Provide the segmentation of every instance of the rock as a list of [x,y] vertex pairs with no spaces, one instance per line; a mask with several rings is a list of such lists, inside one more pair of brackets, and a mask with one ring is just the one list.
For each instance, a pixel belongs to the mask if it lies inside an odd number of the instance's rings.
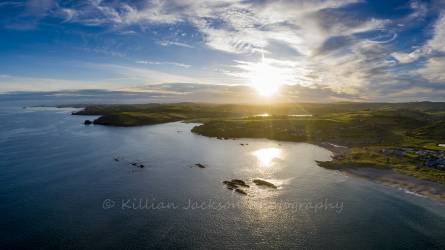
[[277,189],[276,188],[278,187],[274,185],[274,184],[264,180],[258,179],[254,179],[253,182],[257,185],[263,185],[273,188]]
[[229,181],[223,181],[223,183],[227,185],[227,189],[231,190],[235,190],[237,192],[241,194],[247,195],[247,193],[242,189],[238,186],[241,186],[249,188],[250,186],[246,184],[243,180],[235,179],[233,179]]
[[114,159],[115,161],[119,161],[119,159],[115,158]]
[[139,165],[140,168],[144,168],[145,166],[141,164],[142,165]]
[[243,180],[235,179],[230,180],[232,181],[223,181],[224,184],[226,184],[228,189],[230,189],[230,190],[239,188],[239,186],[241,186],[249,188],[250,186],[246,184]]
[[247,195],[247,193],[241,189],[235,189],[235,191],[241,194]]
[[93,122],[89,120],[85,120],[84,124],[87,125],[94,123]]
[[224,140],[229,140],[229,138],[228,137],[224,137]]
[[137,166],[137,163],[132,163],[133,166]]
[[231,182],[232,183],[236,185],[238,185],[246,187],[250,187],[250,186],[246,184],[243,180],[236,179],[232,179]]
[[201,168],[206,168],[206,165],[198,163],[199,164],[194,164],[197,166]]
[[240,145],[243,146],[245,145],[241,143]]

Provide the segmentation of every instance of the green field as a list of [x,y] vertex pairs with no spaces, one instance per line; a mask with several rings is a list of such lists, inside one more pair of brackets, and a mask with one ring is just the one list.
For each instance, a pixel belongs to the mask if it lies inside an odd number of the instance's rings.
[[426,146],[422,148],[426,149],[433,150],[445,151],[445,147],[433,146]]
[[[204,124],[194,128],[193,132],[206,136],[219,137],[238,137],[267,138],[290,141],[327,140],[350,145],[384,146],[409,145],[421,146],[429,143],[435,145],[439,142],[445,141],[445,103],[420,102],[406,103],[289,103],[270,105],[234,104],[184,103],[167,104],[91,105],[87,106],[81,111],[73,113],[77,115],[102,115],[99,119],[95,120],[95,124],[119,126],[138,126],[177,121],[203,122]],[[304,117],[297,117],[288,115],[312,115]],[[224,127],[215,126],[215,123],[222,123]],[[271,116],[256,116],[267,113]],[[433,148],[438,151],[443,148]]]

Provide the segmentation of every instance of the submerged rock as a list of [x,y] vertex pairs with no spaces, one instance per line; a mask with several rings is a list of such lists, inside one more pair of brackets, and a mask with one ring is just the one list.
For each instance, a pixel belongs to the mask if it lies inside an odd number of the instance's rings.
[[257,185],[263,185],[273,188],[275,188],[276,190],[277,186],[272,183],[269,182],[264,180],[258,179],[254,179],[253,182]]
[[247,195],[247,193],[241,189],[235,189],[235,191],[241,194]]
[[206,165],[199,163],[198,164],[194,164],[197,166],[201,168],[206,168]]

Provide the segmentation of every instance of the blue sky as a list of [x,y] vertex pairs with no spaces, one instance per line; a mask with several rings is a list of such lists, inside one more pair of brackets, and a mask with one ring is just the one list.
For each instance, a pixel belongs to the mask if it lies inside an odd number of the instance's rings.
[[229,103],[261,102],[267,101],[294,102],[361,101],[395,102],[427,100],[445,102],[445,0],[420,1],[305,0],[283,1],[266,1],[211,0],[77,1],[32,0],[28,1],[0,1],[0,106],[7,106],[70,103],[134,103],[191,101]]

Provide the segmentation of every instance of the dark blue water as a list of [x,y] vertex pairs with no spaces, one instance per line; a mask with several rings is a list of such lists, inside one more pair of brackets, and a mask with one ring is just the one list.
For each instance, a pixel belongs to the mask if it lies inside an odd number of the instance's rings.
[[[69,115],[73,109],[39,108],[0,108],[0,248],[9,248],[203,248],[208,249],[231,248],[253,249],[264,248],[316,248],[343,249],[347,248],[436,249],[445,248],[445,206],[441,203],[387,186],[343,176],[317,166],[314,160],[327,160],[330,156],[326,150],[310,144],[280,142],[258,139],[218,140],[192,134],[190,130],[195,124],[173,123],[141,127],[121,128],[96,125],[83,125],[83,120],[95,118]],[[245,180],[250,186],[247,196],[228,190],[222,182],[233,178]],[[278,185],[278,189],[257,186],[250,181],[255,178],[266,179]],[[207,168],[195,167],[196,162],[206,164]],[[145,168],[138,168],[130,163],[144,164]]]

